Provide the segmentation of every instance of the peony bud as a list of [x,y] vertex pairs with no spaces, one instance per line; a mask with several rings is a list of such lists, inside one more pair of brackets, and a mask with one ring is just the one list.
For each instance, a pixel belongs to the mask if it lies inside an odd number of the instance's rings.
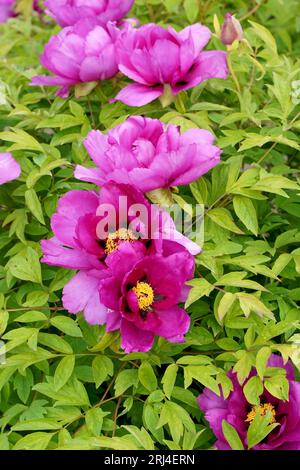
[[232,43],[236,40],[238,41],[242,39],[244,35],[243,30],[240,23],[234,16],[229,13],[228,12],[225,16],[225,20],[222,26],[221,35],[221,40],[224,45],[232,45]]

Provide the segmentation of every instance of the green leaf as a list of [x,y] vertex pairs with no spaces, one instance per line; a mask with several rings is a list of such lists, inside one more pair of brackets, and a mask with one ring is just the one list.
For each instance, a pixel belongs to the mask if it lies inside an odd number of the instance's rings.
[[183,433],[185,428],[191,432],[195,432],[195,428],[194,424],[186,410],[177,404],[169,401],[164,403],[162,408],[159,421],[157,427],[159,428],[167,424],[168,424],[172,438],[178,444]]
[[227,313],[229,311],[236,299],[236,296],[233,294],[229,292],[226,292],[223,296],[219,303],[217,311],[218,317],[220,321],[222,321]]
[[104,382],[109,374],[110,377],[111,376],[113,375],[113,368],[114,370],[113,362],[108,357],[100,355],[94,358],[92,364],[92,370],[95,383],[97,389]]
[[259,405],[260,401],[259,397],[263,392],[264,389],[263,384],[260,378],[256,376],[252,376],[246,383],[243,388],[243,391],[246,398],[248,402],[249,403],[253,405]]
[[77,337],[79,337],[78,338],[83,336],[81,331],[75,321],[68,317],[62,316],[54,316],[50,321],[51,324],[64,333],[70,336]]
[[207,214],[207,216],[211,219],[218,225],[228,230],[237,234],[242,234],[243,232],[237,226],[234,222],[230,212],[226,209],[222,208],[217,208],[210,210]]
[[151,392],[155,391],[157,388],[157,379],[155,374],[151,365],[148,361],[143,361],[140,367],[139,366],[138,374],[139,380],[145,388]]
[[70,344],[65,341],[64,339],[57,335],[53,334],[39,332],[38,338],[38,342],[54,350],[64,354],[72,354],[73,350]]
[[43,210],[39,199],[34,189],[28,189],[25,193],[25,198],[26,204],[29,209],[32,213],[37,219],[40,223],[45,224],[45,222],[43,214]]
[[239,300],[241,308],[247,318],[250,314],[252,310],[254,312],[259,316],[261,317],[265,316],[271,319],[274,319],[274,316],[271,310],[268,309],[258,298],[251,294],[242,293],[238,293],[237,296]]
[[5,331],[8,323],[9,317],[8,311],[0,310],[0,338]]
[[248,351],[241,351],[241,355],[238,361],[235,365],[233,369],[233,371],[237,373],[237,377],[239,382],[242,386],[245,380],[249,376],[252,366],[252,354],[247,352]]
[[199,4],[198,0],[184,0],[184,7],[187,18],[191,24],[195,22],[198,16],[199,12]]
[[37,129],[44,128],[55,128],[66,129],[83,124],[84,120],[82,116],[78,116],[76,117],[69,114],[58,114],[58,115],[50,118],[42,119],[38,124],[36,127]]
[[170,364],[167,368],[162,378],[163,390],[167,398],[170,399],[172,394],[172,393],[175,383],[178,370],[178,366],[175,364]]
[[253,202],[248,198],[241,196],[236,195],[233,199],[233,206],[236,214],[241,221],[246,227],[249,230],[257,236],[258,230],[258,224],[256,211]]
[[16,255],[11,258],[7,264],[8,268],[13,276],[17,278],[22,280],[31,281],[37,283],[42,284],[41,268],[38,255],[36,251],[31,247],[27,247]]
[[266,289],[262,286],[256,282],[251,280],[246,280],[244,279],[247,274],[246,272],[234,272],[226,274],[220,278],[216,284],[217,285],[225,286],[242,287],[261,291],[265,291]]
[[55,430],[59,429],[63,426],[55,421],[56,420],[41,418],[43,419],[30,420],[18,423],[12,427],[13,432],[14,431],[30,431],[51,430]]
[[87,428],[91,433],[95,437],[100,435],[102,429],[104,417],[108,415],[109,413],[103,411],[99,408],[90,408],[92,409],[88,410],[85,416],[85,420],[87,427]]
[[261,379],[264,377],[266,371],[267,365],[268,360],[272,352],[271,348],[269,347],[262,347],[258,352],[256,358],[256,369],[258,374]]
[[44,450],[47,448],[50,441],[54,433],[38,432],[34,432],[36,433],[29,434],[23,437],[14,445],[13,450]]
[[37,390],[38,392],[47,396],[51,398],[56,401],[60,405],[87,406],[90,404],[88,395],[83,384],[79,381],[76,378],[72,377],[67,384],[63,386],[60,390],[56,391],[54,385],[54,380],[49,378],[49,383],[42,383],[36,384],[33,388],[33,390]]
[[148,432],[143,427],[139,430],[136,426],[128,425],[124,425],[123,428],[127,430],[136,440],[140,445],[142,449],[149,450],[154,450],[154,444]]
[[274,38],[268,29],[260,24],[257,23],[252,21],[249,21],[255,34],[261,39],[266,47],[270,50],[272,54],[277,55],[277,47],[276,42]]
[[43,148],[37,140],[28,133],[21,129],[17,128],[13,128],[13,130],[11,131],[0,132],[0,138],[4,141],[11,142],[15,143],[9,148],[10,151],[17,150],[26,150],[26,151],[30,150],[34,151],[43,152]]
[[222,420],[222,430],[225,438],[230,446],[232,450],[244,450],[244,447],[242,442],[235,428],[229,424],[226,420]]
[[122,395],[126,390],[132,386],[137,387],[139,381],[138,372],[137,370],[133,369],[128,369],[121,371],[119,375],[117,377],[114,388],[115,388],[115,395],[116,397]]
[[270,394],[276,397],[281,400],[286,401],[289,399],[289,382],[287,378],[283,376],[277,375],[279,376],[274,376],[269,378],[264,381],[264,385]]
[[204,296],[208,296],[212,291],[214,288],[206,279],[203,278],[199,279],[195,279],[187,283],[192,286],[192,288],[189,292],[188,297],[185,304],[185,308],[187,308],[192,304],[199,299]]
[[279,424],[278,423],[270,424],[271,418],[271,413],[269,410],[265,415],[261,416],[258,412],[249,427],[247,433],[247,440],[248,448],[251,449],[266,438],[268,434],[274,430]]
[[74,369],[75,363],[75,357],[74,355],[70,355],[63,358],[58,365],[55,371],[54,378],[54,386],[56,391],[60,390],[68,381],[72,374]]

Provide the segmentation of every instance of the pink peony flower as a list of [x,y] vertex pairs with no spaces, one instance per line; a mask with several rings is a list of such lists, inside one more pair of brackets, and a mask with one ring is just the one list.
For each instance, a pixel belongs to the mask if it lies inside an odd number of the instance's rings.
[[95,18],[99,24],[106,25],[107,22],[112,21],[119,21],[129,12],[135,0],[45,0],[44,3],[47,9],[47,13],[59,24],[64,27],[73,25],[80,20],[89,17]]
[[153,344],[155,336],[162,336],[170,342],[178,343],[184,341],[184,335],[189,330],[190,319],[187,313],[176,304],[185,301],[187,296],[186,281],[192,278],[194,273],[194,259],[187,251],[182,249],[166,256],[159,254],[147,256],[128,243],[124,243],[119,250],[111,254],[107,261],[110,268],[111,276],[102,281],[100,288],[100,294],[102,301],[110,310],[107,319],[107,331],[114,331],[120,328],[121,338],[121,346],[127,353],[134,352],[145,352],[150,350]]
[[10,17],[15,16],[13,9],[15,2],[15,0],[0,0],[0,23],[3,23],[7,21]]
[[119,92],[115,99],[131,106],[142,106],[160,97],[164,106],[170,103],[175,95],[181,91],[194,87],[206,80],[213,78],[227,78],[228,73],[226,55],[225,51],[201,51],[208,42],[212,34],[207,27],[197,24],[187,27],[178,33],[171,26],[167,29],[154,24],[148,24],[138,29],[126,28],[121,34],[117,43],[119,69],[123,74],[135,81]]
[[57,35],[52,37],[46,45],[43,53],[41,57],[41,62],[43,66],[52,72],[55,76],[37,76],[32,78],[32,85],[46,85],[61,86],[57,94],[62,97],[68,96],[70,86],[83,83],[109,79],[117,73],[118,69],[116,60],[115,43],[119,30],[112,24],[108,24],[106,29],[98,25],[95,19],[90,18],[79,22],[74,26],[65,28]]
[[138,116],[129,118],[125,122],[104,134],[99,131],[91,131],[85,141],[85,145],[92,159],[96,164],[98,168],[86,168],[78,165],[75,170],[75,177],[81,180],[91,182],[101,186],[108,181],[112,181],[134,185],[144,193],[159,188],[188,184],[197,179],[219,163],[221,151],[219,147],[213,145],[214,137],[209,131],[200,129],[191,129],[181,134],[179,128],[174,125],[166,126],[158,120]]
[[1,185],[8,182],[13,180],[19,177],[21,173],[21,168],[19,164],[16,160],[15,161],[10,153],[0,153],[0,185]]
[[[206,387],[203,392],[198,398],[198,404],[205,414],[205,417],[214,433],[217,438],[216,447],[220,450],[231,450],[223,434],[222,427],[222,421],[225,420],[235,428],[245,447],[247,448],[247,430],[250,423],[258,412],[263,415],[267,411],[271,411],[271,421],[279,424],[265,439],[253,448],[255,450],[300,450],[300,383],[296,382],[293,367],[289,361],[285,366],[280,356],[272,354],[268,363],[268,367],[280,367],[286,369],[287,377],[289,384],[289,399],[285,402],[273,396],[265,389],[260,398],[260,405],[250,406],[243,392],[243,387],[239,384],[235,373],[231,371],[228,374],[233,383],[234,388],[227,399],[217,395]],[[249,378],[255,374],[252,370]]]
[[[74,190],[67,193],[59,200],[57,211],[51,218],[51,227],[54,234],[53,238],[41,242],[43,254],[42,262],[51,265],[80,270],[71,281],[63,289],[63,305],[71,313],[77,313],[83,311],[87,321],[92,324],[102,324],[106,322],[108,312],[107,308],[100,299],[99,292],[101,283],[109,274],[109,268],[108,257],[123,245],[129,243],[133,250],[144,255],[156,253],[166,256],[175,251],[189,251],[194,254],[199,253],[199,247],[182,235],[178,233],[168,214],[164,217],[164,224],[160,219],[153,232],[154,240],[149,237],[153,234],[146,231],[147,227],[152,229],[151,221],[156,217],[149,203],[136,188],[125,185],[118,185],[114,183],[107,183],[101,190],[100,195],[93,191]],[[131,209],[137,204],[144,209],[145,217],[139,219]],[[106,217],[107,209],[113,209],[117,219],[108,223]],[[135,221],[134,227],[140,231],[127,229]],[[98,230],[102,222],[105,229],[103,233]],[[124,200],[127,204],[124,210]]]
[[225,20],[222,26],[221,35],[221,40],[224,45],[230,45],[236,40],[241,40],[244,36],[243,30],[240,23],[234,16],[229,13],[228,12],[225,16]]

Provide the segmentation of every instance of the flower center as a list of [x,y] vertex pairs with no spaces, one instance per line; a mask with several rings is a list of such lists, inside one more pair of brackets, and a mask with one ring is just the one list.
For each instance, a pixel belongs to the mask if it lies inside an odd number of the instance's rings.
[[268,411],[271,412],[271,417],[270,424],[272,424],[276,422],[276,412],[273,405],[270,403],[266,403],[264,404],[256,405],[252,406],[252,407],[251,411],[247,414],[247,419],[244,421],[251,423],[254,419],[258,412],[261,416],[265,416]]
[[145,282],[140,282],[138,281],[136,285],[132,290],[136,295],[138,299],[138,305],[141,311],[146,311],[150,308],[154,301],[154,293],[153,289],[150,284],[149,284]]
[[131,242],[137,239],[132,231],[125,228],[121,228],[118,230],[108,235],[105,246],[105,253],[108,254],[112,253],[114,251],[119,248],[118,247],[119,243],[123,241],[127,241]]

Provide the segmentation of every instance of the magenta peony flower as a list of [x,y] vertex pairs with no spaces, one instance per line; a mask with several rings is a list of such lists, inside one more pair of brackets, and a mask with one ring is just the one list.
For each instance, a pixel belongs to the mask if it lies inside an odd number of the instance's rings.
[[156,254],[148,256],[128,243],[124,243],[119,250],[111,254],[107,261],[110,268],[111,276],[102,281],[100,288],[101,301],[110,309],[107,319],[107,331],[114,331],[120,328],[121,338],[121,346],[127,353],[134,352],[145,352],[151,349],[155,336],[162,336],[170,342],[178,343],[184,341],[184,335],[189,330],[190,319],[187,313],[176,304],[185,301],[188,293],[185,282],[193,277],[194,271],[194,259],[184,248],[166,256]]
[[57,94],[62,97],[67,97],[69,92],[69,87],[77,84],[108,79],[114,76],[118,70],[116,59],[115,43],[119,30],[112,24],[108,24],[106,29],[98,25],[95,19],[90,18],[79,22],[74,26],[65,28],[57,35],[52,37],[46,45],[43,53],[41,57],[41,62],[43,66],[52,72],[55,76],[37,76],[32,78],[32,85],[46,85],[61,86]]
[[[200,407],[205,413],[205,417],[217,438],[216,447],[221,450],[229,450],[230,448],[222,432],[222,421],[225,420],[231,424],[237,431],[245,447],[246,447],[246,438],[248,426],[258,412],[263,415],[267,411],[271,411],[271,421],[279,424],[262,442],[253,447],[254,450],[300,450],[300,383],[296,382],[292,365],[288,362],[285,366],[280,356],[272,354],[269,360],[268,367],[282,367],[286,369],[287,377],[289,384],[289,399],[285,402],[273,396],[265,389],[260,398],[261,404],[258,406],[250,406],[243,393],[243,388],[237,381],[236,374],[231,371],[228,374],[233,383],[234,389],[227,399],[218,396],[213,392],[206,388],[198,398],[198,403]],[[253,375],[253,371],[249,377]]]
[[203,47],[207,44],[211,36],[209,29],[204,26],[197,24],[187,27],[178,33],[171,26],[167,29],[154,24],[148,24],[138,29],[126,28],[120,35],[117,45],[119,69],[123,74],[135,81],[119,92],[115,99],[131,106],[142,106],[160,97],[165,106],[172,101],[173,95],[193,87],[208,79],[215,78],[227,78],[228,73],[226,55],[225,51],[202,51]]
[[244,36],[243,30],[240,23],[234,16],[229,13],[228,12],[225,16],[225,20],[222,26],[221,35],[221,39],[222,43],[226,45],[230,45],[236,40],[241,40]]
[[95,18],[99,24],[106,25],[107,22],[121,20],[130,10],[135,0],[45,0],[44,3],[47,9],[47,13],[59,24],[64,27],[73,25],[78,21],[84,18],[91,17]]
[[[63,305],[71,313],[84,312],[86,320],[92,324],[100,324],[105,323],[107,315],[107,309],[100,300],[99,291],[101,283],[109,274],[107,259],[111,253],[118,251],[123,243],[129,243],[136,252],[147,254],[160,253],[161,256],[166,256],[175,251],[184,251],[188,250],[193,254],[199,253],[199,247],[182,235],[178,233],[170,216],[160,217],[164,214],[159,210],[159,219],[149,203],[136,188],[125,185],[118,185],[114,183],[107,183],[101,190],[100,195],[93,191],[74,190],[67,193],[59,200],[57,211],[51,218],[51,227],[54,234],[53,239],[41,241],[43,255],[42,262],[51,265],[80,270],[75,276],[65,287],[63,293]],[[116,215],[115,219],[107,219],[106,211],[112,211]],[[144,217],[137,217],[135,209],[144,211]],[[153,234],[149,231],[154,226]]]
[[7,21],[10,17],[15,16],[13,9],[15,2],[15,0],[0,0],[0,23],[3,23]]
[[219,147],[213,145],[214,137],[209,131],[198,129],[191,129],[181,134],[179,128],[174,125],[166,126],[158,120],[138,116],[129,118],[125,122],[104,134],[99,131],[91,131],[85,141],[85,145],[91,157],[96,164],[98,168],[86,168],[78,165],[75,170],[75,177],[81,180],[91,182],[101,186],[106,182],[111,180],[116,182],[134,185],[144,193],[159,188],[188,184],[197,179],[219,163],[221,151]]
[[14,160],[11,154],[9,153],[0,153],[0,185],[1,185],[8,182],[13,180],[19,177],[21,173],[21,168],[18,162]]

